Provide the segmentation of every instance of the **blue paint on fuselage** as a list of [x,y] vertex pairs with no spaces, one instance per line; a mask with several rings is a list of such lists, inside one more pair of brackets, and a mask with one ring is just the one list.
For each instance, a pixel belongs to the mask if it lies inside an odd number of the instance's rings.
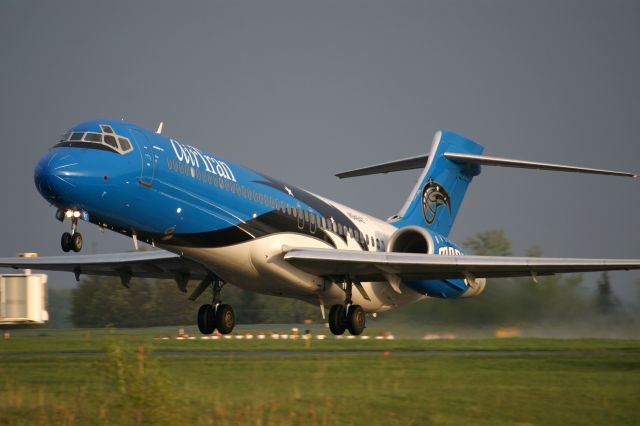
[[[84,148],[81,143],[70,147],[61,143],[49,150],[36,166],[34,173],[36,186],[45,199],[58,208],[81,210],[90,222],[130,235],[134,232],[144,240],[161,239],[170,244],[172,240],[181,241],[181,235],[209,235],[227,230],[246,234],[248,239],[253,238],[251,223],[281,212],[284,204],[307,214],[334,220],[351,229],[359,229],[341,210],[303,190],[268,177],[199,149],[124,121],[94,120],[75,125],[69,132],[101,132],[101,125],[109,125],[117,136],[125,137],[131,142],[133,150],[123,153],[87,142]],[[430,281],[411,281],[404,283],[419,293],[439,297],[459,297],[468,289],[462,280]],[[434,238],[436,254],[441,247],[451,247],[463,253],[448,240],[428,230]],[[292,227],[295,231],[310,235],[308,222],[303,220],[301,228]],[[282,212],[282,216],[294,222],[298,219]],[[250,200],[257,194],[263,201]],[[367,251],[367,243],[361,246]]]

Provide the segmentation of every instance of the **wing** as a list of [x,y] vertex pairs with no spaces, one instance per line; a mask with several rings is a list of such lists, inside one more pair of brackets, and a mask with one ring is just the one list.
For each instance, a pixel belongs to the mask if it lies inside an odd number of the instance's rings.
[[177,255],[166,251],[160,251],[121,253],[98,255],[88,255],[22,258],[0,258],[0,267],[19,269],[29,269],[53,271],[64,271],[73,272],[78,280],[81,274],[89,275],[116,276],[120,277],[124,285],[128,286],[129,280],[133,277],[175,279],[181,289],[189,279],[204,279],[210,272],[200,264]]
[[531,257],[467,256],[450,256],[406,253],[366,252],[346,250],[294,248],[284,247],[284,259],[304,271],[321,276],[346,276],[363,281],[384,281],[389,273],[406,280],[447,279],[466,278],[470,275],[484,278],[547,275],[561,273],[640,269],[640,260],[606,259],[539,258]]

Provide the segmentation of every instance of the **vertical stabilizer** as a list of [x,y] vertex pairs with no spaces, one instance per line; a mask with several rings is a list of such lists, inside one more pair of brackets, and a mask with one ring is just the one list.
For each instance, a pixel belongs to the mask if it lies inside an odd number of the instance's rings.
[[394,226],[406,226],[410,225],[425,227],[444,236],[448,236],[450,232],[469,184],[474,176],[478,175],[480,171],[480,165],[457,163],[445,157],[444,153],[454,153],[478,155],[482,154],[484,148],[471,140],[450,131],[438,131],[435,135],[427,163],[421,175],[400,212],[394,220]]

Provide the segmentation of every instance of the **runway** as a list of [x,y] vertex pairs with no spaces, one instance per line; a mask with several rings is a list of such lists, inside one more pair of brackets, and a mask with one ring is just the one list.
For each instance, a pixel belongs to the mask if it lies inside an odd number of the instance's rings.
[[[640,350],[616,349],[606,350],[479,350],[439,350],[417,351],[382,351],[378,350],[372,351],[363,350],[359,351],[314,351],[310,350],[288,351],[156,351],[144,353],[149,356],[158,357],[187,358],[192,357],[214,358],[237,357],[241,358],[272,357],[336,357],[341,356],[354,357],[377,356],[412,357],[418,356],[437,357],[448,357],[495,356],[499,357],[522,356],[586,356],[620,354],[640,354]],[[96,357],[107,356],[108,352],[24,352],[22,353],[0,353],[0,358],[43,357]]]

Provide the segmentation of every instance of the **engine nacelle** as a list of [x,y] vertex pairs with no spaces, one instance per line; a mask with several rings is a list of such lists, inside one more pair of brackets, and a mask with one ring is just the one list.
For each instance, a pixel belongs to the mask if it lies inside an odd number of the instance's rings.
[[[386,248],[390,252],[432,254],[436,253],[436,249],[440,253],[443,248],[449,250],[444,250],[445,254],[455,253],[461,255],[461,251],[446,244],[454,244],[448,242],[441,246],[437,247],[434,243],[434,238],[430,232],[423,228],[415,226],[402,227],[393,233]],[[464,284],[468,287],[464,293],[457,295],[457,297],[464,298],[476,296],[483,292],[486,284],[486,279],[475,277],[470,275],[464,278]],[[437,240],[442,241],[442,237]]]
[[480,294],[484,291],[486,283],[486,278],[470,278],[472,277],[464,279],[469,289],[459,297],[464,298],[472,297],[476,296]]
[[429,231],[423,228],[415,226],[407,226],[399,229],[392,234],[388,243],[387,248],[389,252],[417,253],[428,254],[434,254],[434,241]]

